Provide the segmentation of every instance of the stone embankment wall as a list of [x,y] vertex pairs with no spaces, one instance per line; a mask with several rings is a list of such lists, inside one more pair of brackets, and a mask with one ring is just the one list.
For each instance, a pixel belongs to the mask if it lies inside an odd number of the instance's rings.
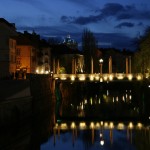
[[26,80],[1,80],[0,83],[0,127],[2,127],[6,125],[14,125],[17,123],[23,123],[27,121],[29,120],[27,119],[33,119],[33,117],[38,117],[43,115],[41,114],[46,114],[48,115],[53,114],[52,105],[52,97],[50,85],[51,85],[51,80],[49,76],[47,75],[29,75]]

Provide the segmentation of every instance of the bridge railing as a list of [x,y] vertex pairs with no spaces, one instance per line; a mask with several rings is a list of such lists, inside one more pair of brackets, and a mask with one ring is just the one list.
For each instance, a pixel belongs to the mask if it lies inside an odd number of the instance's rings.
[[106,74],[108,73],[101,74],[97,73],[99,74],[53,74],[53,78],[57,80],[57,79],[64,80],[77,81],[75,80],[82,81],[86,81],[84,80],[93,81],[102,81],[100,82],[106,81],[121,80],[126,80],[130,81],[135,79],[138,80],[143,80],[143,78],[148,78],[149,76],[149,74],[147,74],[143,75],[142,73],[130,74],[118,73]]

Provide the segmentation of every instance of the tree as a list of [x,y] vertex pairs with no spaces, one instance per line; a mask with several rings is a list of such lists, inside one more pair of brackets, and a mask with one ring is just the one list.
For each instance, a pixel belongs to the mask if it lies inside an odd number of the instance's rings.
[[137,52],[135,53],[134,60],[135,63],[134,64],[135,71],[138,72],[146,73],[146,72],[150,71],[150,58],[149,60],[150,56],[150,27],[148,27],[145,31],[144,35],[139,38],[138,40],[138,44],[139,48]]
[[84,29],[82,37],[82,48],[84,55],[84,69],[86,73],[91,73],[91,57],[93,60],[93,64],[97,64],[98,63],[98,59],[96,59],[96,40],[93,34],[90,30],[86,28],[87,29]]

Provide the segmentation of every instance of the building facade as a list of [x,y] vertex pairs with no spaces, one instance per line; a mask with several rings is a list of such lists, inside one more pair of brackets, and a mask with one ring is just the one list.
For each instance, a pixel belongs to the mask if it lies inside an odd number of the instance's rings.
[[16,50],[16,41],[15,37],[17,36],[16,27],[15,29],[15,24],[10,23],[3,18],[0,18],[0,78],[6,78],[11,76],[15,73],[16,67],[16,54],[15,56]]

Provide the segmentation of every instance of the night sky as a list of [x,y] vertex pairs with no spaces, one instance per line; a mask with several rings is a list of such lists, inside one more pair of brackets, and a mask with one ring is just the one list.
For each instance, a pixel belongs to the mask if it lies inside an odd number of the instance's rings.
[[34,30],[37,34],[39,34],[43,37],[58,37],[63,39],[68,33],[80,44],[81,39],[84,28],[88,28],[93,32],[99,43],[99,47],[114,47],[122,49],[123,48],[134,49],[133,38],[138,37],[145,31],[146,27],[150,25],[150,0],[87,0],[0,0],[0,17],[5,19],[10,22],[16,24],[17,30],[22,32],[26,30],[30,32]]

